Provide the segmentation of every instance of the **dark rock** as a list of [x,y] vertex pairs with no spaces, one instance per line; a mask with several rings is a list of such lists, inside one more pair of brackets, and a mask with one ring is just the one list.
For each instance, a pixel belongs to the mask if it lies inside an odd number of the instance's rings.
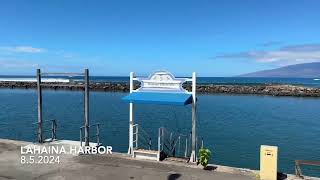
[[[197,87],[197,93],[205,93],[212,94],[216,93],[235,94],[254,94],[261,95],[284,96],[311,97],[320,97],[320,88],[310,88],[297,86],[287,85],[282,85],[264,84],[251,86],[241,85],[225,85],[203,84],[198,84]],[[99,82],[100,83],[91,83],[89,87],[91,91],[110,91],[129,92],[129,83],[113,83],[107,82],[103,83]],[[34,82],[0,82],[0,88],[24,88],[22,89],[36,88],[37,84]],[[43,87],[46,88],[50,88],[56,90],[62,89],[65,90],[83,90],[83,87],[74,87],[71,85],[84,85],[80,82],[74,82],[70,83],[58,83],[69,86],[65,86]],[[190,84],[184,84],[183,87],[189,91],[192,89]],[[141,87],[139,83],[134,84],[134,89]],[[49,84],[56,84],[54,83],[46,83]]]

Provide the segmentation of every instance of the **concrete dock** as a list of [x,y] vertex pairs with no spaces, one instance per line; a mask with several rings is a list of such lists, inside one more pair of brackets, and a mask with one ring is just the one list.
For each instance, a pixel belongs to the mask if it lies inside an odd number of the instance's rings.
[[[257,171],[213,165],[211,170],[204,170],[199,166],[183,162],[171,161],[167,160],[167,161],[158,162],[143,160],[137,160],[123,153],[114,153],[111,155],[70,155],[68,154],[60,155],[60,163],[46,164],[37,164],[33,163],[29,164],[21,164],[21,147],[31,143],[28,142],[0,139],[0,180],[9,179],[21,179],[25,180],[30,179],[50,179],[54,180],[75,179],[84,179],[88,180],[103,179],[118,180],[122,179],[161,180],[173,180],[178,179],[189,180],[205,179],[224,180],[245,180],[256,179],[258,178]],[[288,179],[297,179],[293,176],[288,176]],[[306,178],[309,179],[318,179],[316,178]]]

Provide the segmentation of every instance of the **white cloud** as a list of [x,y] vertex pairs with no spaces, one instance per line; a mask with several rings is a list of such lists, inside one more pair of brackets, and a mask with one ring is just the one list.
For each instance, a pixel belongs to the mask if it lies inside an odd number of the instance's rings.
[[41,48],[37,48],[30,46],[7,46],[3,47],[0,47],[0,50],[3,51],[9,52],[20,53],[41,53],[46,51],[46,49]]
[[281,65],[285,65],[303,63],[311,62],[320,61],[320,44],[302,44],[304,45],[285,46],[281,48],[274,50],[265,51],[261,50],[249,51],[237,53],[229,53],[220,55],[215,57],[215,59],[247,59],[254,60],[258,62],[271,63],[276,63]]
[[1,59],[0,57],[0,67],[5,69],[12,68],[34,68],[40,66],[36,63],[33,63],[25,60],[21,60],[7,59]]

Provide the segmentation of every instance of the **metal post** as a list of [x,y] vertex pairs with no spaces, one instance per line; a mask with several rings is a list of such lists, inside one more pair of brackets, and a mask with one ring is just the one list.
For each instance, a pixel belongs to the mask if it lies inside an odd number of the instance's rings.
[[[132,154],[133,146],[133,133],[134,117],[134,107],[133,103],[130,103],[129,106],[129,143],[128,154]],[[132,72],[130,72],[130,93],[134,92],[133,91],[133,83],[134,73]]]
[[185,147],[185,157],[187,157],[188,149],[188,138],[186,138]]
[[80,127],[80,145],[82,148],[82,139],[83,141],[82,134],[82,127]]
[[178,141],[178,155],[180,155],[180,138],[181,138],[179,134]]
[[84,105],[85,107],[85,114],[84,112],[85,117],[85,121],[84,125],[85,131],[85,146],[89,146],[89,70],[87,69],[85,69],[85,93],[84,97],[85,101]]
[[52,128],[51,126],[52,130],[51,128],[52,132],[52,135],[51,140],[52,142],[55,138],[54,139],[55,134],[54,136],[55,132],[53,131],[55,131],[54,120],[51,121],[52,125],[51,124]]
[[135,133],[136,137],[136,142],[135,140],[136,145],[136,149],[138,149],[138,136],[139,130],[139,126],[137,123],[136,128],[136,135]]
[[162,141],[161,147],[162,149],[161,150],[163,151],[165,143],[164,140],[164,129],[162,126],[161,131],[161,143]]
[[192,135],[191,150],[191,154],[189,163],[190,162],[195,163],[197,161],[196,152],[196,136],[197,138],[196,131],[196,98],[196,74],[197,73],[193,72],[192,77],[193,81],[192,82],[192,93],[193,97],[192,108]]
[[203,142],[203,138],[201,138],[201,146],[202,150],[204,146]]
[[158,151],[160,154],[161,148],[161,128],[159,128],[158,137]]
[[54,133],[54,139],[57,139],[57,123],[55,119],[54,124],[55,125],[54,128],[55,126]]
[[43,142],[43,137],[42,120],[42,98],[41,81],[41,73],[40,69],[37,69],[37,85],[38,101],[38,142],[41,143]]
[[96,129],[97,127],[96,132],[97,130],[97,136],[96,134],[97,138],[97,144],[99,147],[100,143],[100,127],[99,129],[100,124],[97,124]]

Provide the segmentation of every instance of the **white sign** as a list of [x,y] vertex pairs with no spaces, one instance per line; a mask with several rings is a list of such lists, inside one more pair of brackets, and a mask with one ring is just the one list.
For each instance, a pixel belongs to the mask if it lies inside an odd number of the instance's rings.
[[187,91],[183,89],[182,84],[187,80],[184,78],[175,78],[170,72],[166,71],[157,71],[149,76],[148,78],[140,78],[137,80],[141,82],[141,88],[138,90],[141,91],[162,91],[160,90],[167,91],[180,91],[184,92]]

